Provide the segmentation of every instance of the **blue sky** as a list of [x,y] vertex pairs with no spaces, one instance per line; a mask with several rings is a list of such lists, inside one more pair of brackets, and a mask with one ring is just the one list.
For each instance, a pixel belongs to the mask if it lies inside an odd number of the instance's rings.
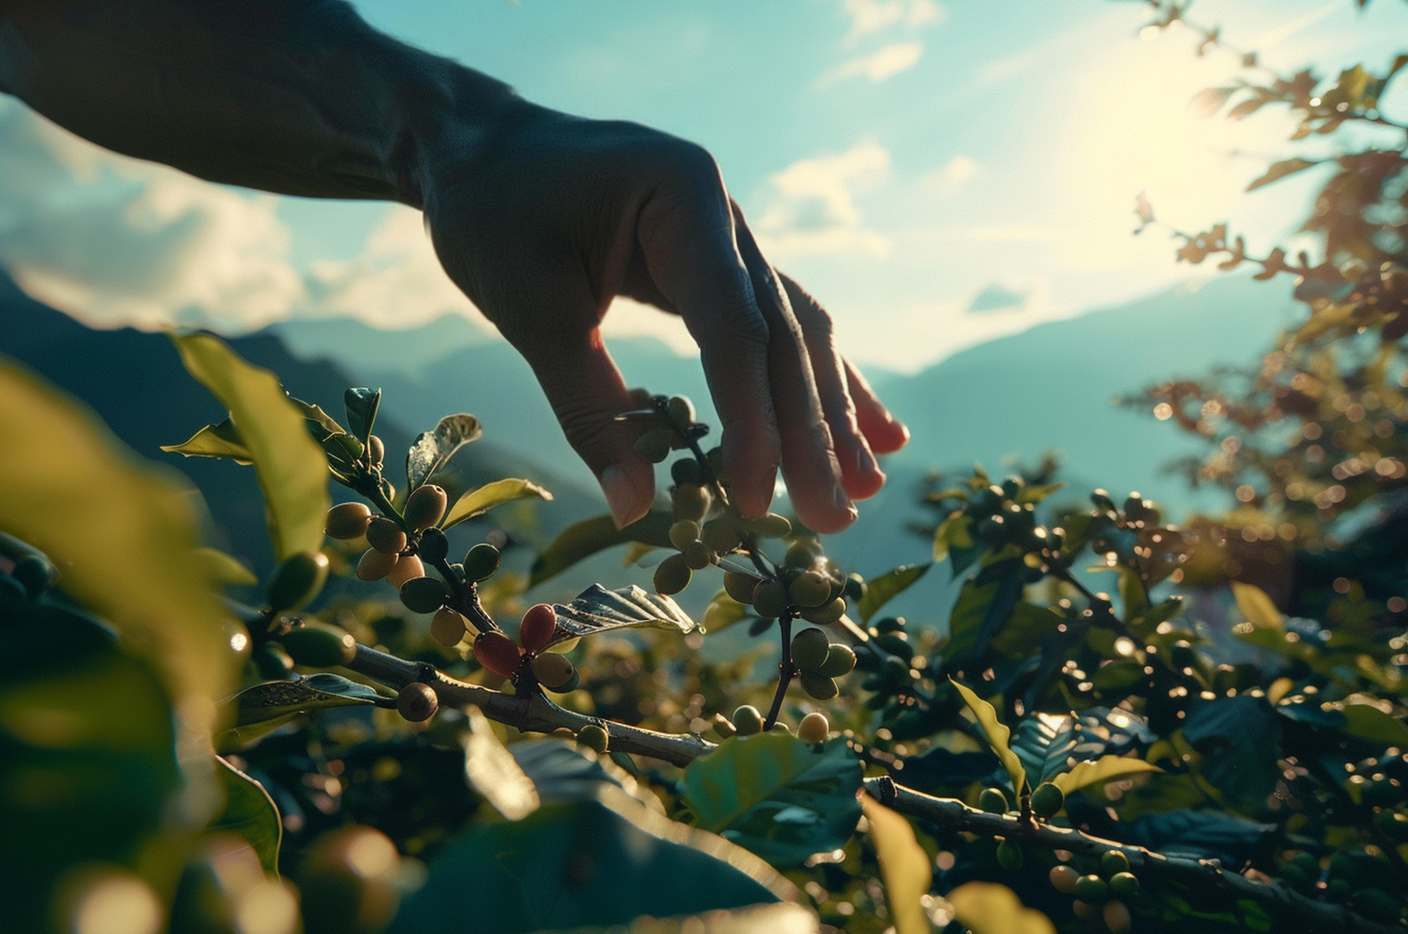
[[[1182,29],[1140,40],[1144,5],[1093,0],[980,2],[971,0],[797,0],[764,3],[546,2],[407,3],[402,0],[362,0],[356,5],[371,22],[395,35],[501,78],[538,103],[589,116],[634,119],[692,139],[711,149],[775,263],[795,275],[832,310],[843,348],[864,362],[913,369],[975,341],[1154,290],[1191,272],[1175,265],[1166,239],[1130,237],[1132,198],[1146,188],[1163,217],[1190,228],[1230,218],[1257,249],[1291,239],[1314,173],[1262,194],[1240,193],[1266,160],[1227,154],[1236,148],[1274,159],[1290,151],[1283,116],[1271,111],[1240,124],[1199,118],[1186,108],[1190,95],[1235,71],[1232,58],[1193,56],[1194,38]],[[382,324],[410,323],[447,310],[475,314],[438,273],[414,212],[389,206],[253,196],[100,154],[9,106],[0,112],[0,162],[41,172],[49,187],[0,179],[0,256],[30,289],[104,322],[215,319],[236,330],[291,314],[358,314]],[[1326,70],[1357,60],[1382,68],[1408,33],[1408,6],[1380,0],[1360,15],[1349,0],[1202,0],[1192,13],[1284,71],[1311,61]],[[683,346],[677,321],[625,306],[608,316],[608,334],[651,333]],[[66,178],[34,167],[47,161],[63,168]]]

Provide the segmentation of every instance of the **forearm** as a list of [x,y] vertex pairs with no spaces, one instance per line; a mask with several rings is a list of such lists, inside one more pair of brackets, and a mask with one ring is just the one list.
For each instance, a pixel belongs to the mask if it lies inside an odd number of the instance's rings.
[[0,86],[67,129],[115,151],[167,164],[210,180],[303,196],[385,199],[420,205],[419,154],[451,133],[463,146],[472,146],[517,100],[505,85],[448,60],[409,47],[375,31],[345,3],[334,0],[125,0],[13,0],[0,6]]

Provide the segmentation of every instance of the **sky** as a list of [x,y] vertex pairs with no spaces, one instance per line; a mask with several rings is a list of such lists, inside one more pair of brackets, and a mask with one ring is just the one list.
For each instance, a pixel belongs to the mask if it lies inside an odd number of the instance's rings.
[[[1144,4],[1103,0],[785,0],[682,4],[627,0],[587,3],[488,0],[466,3],[359,0],[361,14],[384,31],[507,81],[531,101],[584,116],[635,120],[696,141],[711,150],[773,263],[796,277],[832,311],[842,351],[865,364],[909,372],[981,340],[1150,293],[1203,270],[1175,265],[1166,235],[1131,236],[1133,198],[1145,190],[1162,218],[1189,230],[1230,219],[1255,251],[1290,243],[1318,177],[1314,170],[1260,193],[1242,193],[1267,162],[1291,153],[1284,113],[1271,108],[1241,123],[1201,117],[1187,106],[1192,94],[1237,72],[1234,57],[1194,54],[1196,38],[1179,28],[1148,34]],[[102,325],[206,322],[235,333],[286,317],[348,314],[385,326],[409,326],[447,312],[478,315],[440,273],[416,212],[398,206],[280,197],[209,184],[167,169],[111,156],[6,101],[0,103],[0,260],[31,293]],[[1191,14],[1283,72],[1311,62],[1326,72],[1357,60],[1382,69],[1408,34],[1408,5],[1380,0],[1360,14],[1351,0],[1199,0]],[[607,318],[606,335],[653,334],[684,350],[689,340],[678,320],[621,302]]]

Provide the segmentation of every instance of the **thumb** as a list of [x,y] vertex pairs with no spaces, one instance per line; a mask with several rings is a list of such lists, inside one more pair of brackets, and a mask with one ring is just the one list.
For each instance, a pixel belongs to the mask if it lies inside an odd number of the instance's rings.
[[599,328],[593,328],[585,335],[574,338],[547,331],[542,347],[519,347],[540,383],[569,443],[598,479],[616,525],[620,528],[647,515],[655,497],[653,465],[634,451],[633,444],[638,433],[635,424],[615,421],[614,417],[634,406],[619,370],[605,347]]

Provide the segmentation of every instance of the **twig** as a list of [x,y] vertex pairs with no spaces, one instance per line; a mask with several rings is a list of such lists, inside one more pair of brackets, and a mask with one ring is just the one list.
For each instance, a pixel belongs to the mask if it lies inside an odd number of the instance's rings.
[[771,730],[778,719],[785,696],[795,671],[791,653],[791,631],[792,617],[790,611],[785,611],[779,620],[780,626],[781,656],[779,664],[779,678],[772,703],[764,723],[764,730]]

